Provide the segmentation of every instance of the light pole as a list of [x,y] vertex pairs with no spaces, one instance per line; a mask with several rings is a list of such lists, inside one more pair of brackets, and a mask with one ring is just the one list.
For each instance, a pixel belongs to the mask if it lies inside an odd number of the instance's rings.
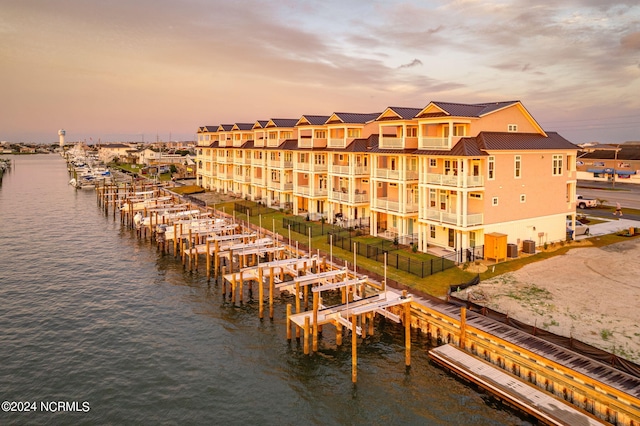
[[612,182],[612,189],[616,188],[615,187],[616,175],[617,159],[618,153],[620,149],[620,145],[619,143],[616,147],[614,157],[613,177]]

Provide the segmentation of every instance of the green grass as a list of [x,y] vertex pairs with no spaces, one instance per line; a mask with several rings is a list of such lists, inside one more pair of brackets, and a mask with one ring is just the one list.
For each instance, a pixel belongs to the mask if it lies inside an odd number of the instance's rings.
[[[457,267],[453,267],[424,278],[392,268],[388,266],[386,274],[388,278],[436,297],[445,297],[449,286],[464,283],[473,278],[477,274],[465,271]],[[517,258],[493,265],[485,272],[480,274],[481,280],[486,280],[510,272],[515,271],[529,264],[556,256],[565,254],[569,250],[577,246],[573,244],[568,244],[552,252],[541,252],[530,256]],[[354,256],[352,252],[335,247],[331,248],[327,241],[327,235],[312,237],[311,242],[312,251],[319,249],[327,253],[333,252],[334,263],[347,261],[352,269]],[[271,213],[262,214],[262,227],[270,231],[275,227],[275,232],[287,238],[289,229],[282,226],[282,221],[284,217],[290,218],[294,216],[273,209]],[[362,256],[357,256],[356,261],[358,266],[376,273],[381,276],[385,275],[384,264]],[[628,241],[628,237],[624,237],[611,234],[589,239],[591,246],[600,247],[623,241]],[[414,253],[408,250],[401,250],[402,254],[415,259],[426,260],[436,257],[425,253]],[[235,201],[215,204],[216,209],[232,215]],[[384,239],[367,235],[353,238],[360,241],[370,244],[378,243]],[[260,215],[248,217],[236,212],[236,219],[247,220],[256,225],[260,225]],[[310,244],[308,237],[291,231],[292,240],[297,240],[306,245]],[[312,222],[319,226],[320,222]]]

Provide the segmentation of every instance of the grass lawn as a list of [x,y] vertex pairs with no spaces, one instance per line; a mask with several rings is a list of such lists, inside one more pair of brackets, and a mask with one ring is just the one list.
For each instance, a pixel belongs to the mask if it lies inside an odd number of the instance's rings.
[[[477,274],[465,271],[457,266],[424,278],[387,266],[386,276],[408,286],[437,297],[444,297],[450,285],[456,285],[469,281]],[[566,253],[569,249],[579,247],[574,243],[557,247],[552,251],[543,251],[533,255],[513,259],[490,266],[486,272],[479,274],[482,281],[505,273],[517,270],[528,264]],[[284,217],[290,218],[293,216],[273,209],[271,213],[248,217],[244,214],[235,212],[236,218],[249,221],[270,231],[274,230],[287,239],[289,230],[281,225]],[[318,249],[328,253],[332,252],[334,262],[347,262],[353,266],[354,256],[352,252],[329,245],[326,234],[310,238],[312,252]],[[384,263],[358,255],[355,260],[358,266],[376,273],[385,277]],[[612,234],[603,236],[590,238],[586,246],[591,247],[600,247],[614,243],[628,240],[628,237]],[[414,253],[409,249],[401,249],[402,254],[417,260],[429,260],[435,256],[424,253]],[[354,240],[369,244],[379,244],[382,238],[367,236],[354,237]],[[232,215],[234,202],[215,204],[216,209]],[[298,233],[291,231],[292,240],[300,241],[305,246],[309,244],[309,238]],[[319,226],[320,222],[311,222]]]

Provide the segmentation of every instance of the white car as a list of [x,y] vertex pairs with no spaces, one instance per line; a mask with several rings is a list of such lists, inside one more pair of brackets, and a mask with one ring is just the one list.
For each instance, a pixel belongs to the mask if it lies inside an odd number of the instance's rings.
[[[575,236],[584,235],[589,235],[589,226],[585,225],[580,222],[576,221],[575,223],[575,227],[574,238]],[[571,230],[571,221],[567,219],[566,225],[567,223],[567,231]]]

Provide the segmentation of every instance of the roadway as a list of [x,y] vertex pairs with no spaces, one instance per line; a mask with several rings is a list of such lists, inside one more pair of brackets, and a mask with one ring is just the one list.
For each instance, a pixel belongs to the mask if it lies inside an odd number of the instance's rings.
[[[604,204],[608,206],[615,206],[618,202],[622,208],[623,215],[625,207],[627,208],[640,210],[640,185],[631,183],[620,182],[616,181],[615,188],[611,182],[596,182],[579,180],[576,192],[584,197],[605,200]],[[586,211],[577,208],[578,213],[584,212],[595,213],[600,209],[585,209]],[[640,219],[640,216],[634,215],[636,220]],[[608,210],[609,217],[613,212]],[[626,213],[623,217],[627,217]]]

